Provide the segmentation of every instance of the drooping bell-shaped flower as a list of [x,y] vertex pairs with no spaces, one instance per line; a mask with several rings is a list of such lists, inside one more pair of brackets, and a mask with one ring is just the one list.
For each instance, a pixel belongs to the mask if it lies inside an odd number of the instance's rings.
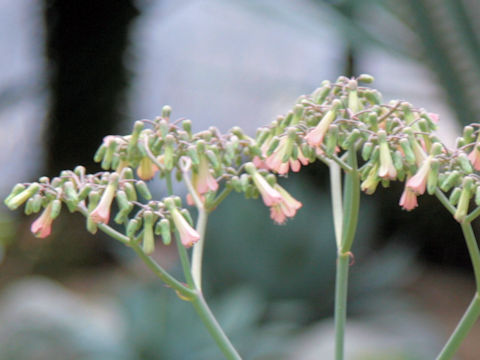
[[407,180],[406,187],[412,191],[417,195],[420,195],[424,193],[426,189],[426,186],[431,165],[432,157],[430,154],[424,161],[414,176]]
[[208,165],[208,161],[204,155],[201,155],[199,161],[200,161],[198,169],[198,174],[194,174],[194,178],[192,182],[196,189],[199,194],[203,194],[210,191],[216,191],[218,188],[218,184],[216,180],[211,173]]
[[406,185],[400,199],[399,204],[403,209],[408,211],[412,210],[418,206],[417,196],[414,191],[410,190]]
[[91,212],[89,216],[93,222],[98,223],[102,223],[106,224],[109,222],[110,214],[110,210],[112,202],[115,196],[116,190],[117,190],[119,177],[117,173],[112,173],[110,176],[109,182],[98,204],[95,209]]
[[193,228],[190,225],[180,212],[175,206],[176,205],[168,204],[169,208],[175,227],[178,232],[180,236],[181,243],[187,248],[193,246],[200,238],[199,233]]
[[387,142],[386,135],[385,131],[380,130],[378,134],[379,139],[380,151],[380,166],[378,170],[378,176],[384,179],[388,179],[393,180],[397,178],[397,172],[394,166],[392,159],[390,150]]
[[379,166],[377,162],[371,169],[368,174],[364,181],[361,184],[361,190],[365,192],[366,194],[370,195],[374,193],[380,181],[380,179],[378,175],[378,168]]
[[328,110],[317,125],[306,134],[305,139],[310,146],[315,147],[319,147],[323,142],[323,140],[327,132],[329,127],[336,118],[336,110],[340,103],[335,102],[330,110]]
[[278,191],[273,188],[263,176],[259,174],[253,163],[247,163],[245,166],[246,171],[252,176],[253,181],[255,185],[259,191],[265,205],[267,206],[271,206],[278,203],[282,200],[282,197]]
[[[206,156],[202,155],[199,158],[198,173],[193,172],[192,177],[192,184],[200,200],[203,202],[206,200],[204,194],[210,191],[214,191],[218,190],[218,183],[211,173],[209,169],[209,165]],[[192,206],[196,204],[195,203],[191,194],[189,193],[186,197],[187,204]]]
[[50,202],[39,217],[32,223],[31,227],[31,231],[36,237],[41,238],[45,238],[51,234],[51,227],[53,220],[52,214],[52,210],[53,202]]
[[287,218],[291,218],[294,217],[298,209],[302,208],[302,203],[297,200],[290,195],[284,188],[277,184],[275,184],[273,188],[278,191],[282,198],[280,202],[273,204],[270,209],[270,214],[272,219],[278,224],[283,224]]
[[136,171],[139,178],[145,181],[149,181],[149,180],[153,179],[156,173],[159,169],[158,168],[148,156],[144,156],[141,160],[139,165]]

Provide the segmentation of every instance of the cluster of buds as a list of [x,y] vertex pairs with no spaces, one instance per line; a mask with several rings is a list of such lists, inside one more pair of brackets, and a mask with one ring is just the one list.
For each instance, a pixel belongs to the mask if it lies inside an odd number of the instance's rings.
[[[154,250],[154,235],[160,235],[164,244],[170,244],[172,231],[176,231],[183,245],[189,247],[199,240],[199,235],[193,227],[192,220],[188,210],[182,208],[181,199],[177,197],[170,197],[160,201],[152,201],[150,192],[144,181],[135,179],[132,168],[125,167],[119,172],[101,172],[97,174],[85,174],[85,169],[80,166],[73,171],[63,171],[60,176],[50,179],[44,176],[37,182],[29,184],[16,184],[10,194],[5,200],[5,204],[13,210],[25,203],[25,213],[28,215],[42,211],[41,215],[32,223],[31,230],[37,237],[44,238],[50,235],[53,220],[59,216],[63,203],[72,212],[78,211],[83,212],[87,215],[87,228],[89,232],[96,234],[99,224],[109,224],[111,214],[115,205],[117,209],[113,222],[124,225],[126,234],[131,241],[142,241],[144,250],[148,254]],[[147,203],[141,203],[142,198]]]
[[[247,198],[261,197],[270,210],[271,218],[279,224],[294,216],[302,204],[296,200],[278,184],[276,175],[285,175],[319,159],[327,163],[335,160],[347,171],[358,171],[361,181],[361,189],[368,194],[373,194],[380,183],[387,188],[391,181],[405,181],[405,188],[399,203],[407,211],[417,207],[417,197],[425,193],[449,192],[448,198],[455,210],[455,219],[463,222],[468,213],[471,197],[480,207],[480,178],[474,171],[480,171],[480,134],[477,123],[466,127],[454,150],[446,148],[434,134],[439,116],[416,108],[404,101],[394,101],[384,104],[378,91],[359,85],[374,80],[368,75],[362,75],[355,79],[340,77],[333,83],[326,81],[310,95],[300,97],[292,110],[284,116],[280,116],[268,126],[259,129],[254,139],[237,127],[224,134],[214,127],[193,134],[191,121],[187,119],[170,120],[171,110],[168,106],[163,108],[162,115],[153,120],[143,120],[135,122],[132,133],[126,136],[114,135],[106,137],[94,157],[105,171],[88,175],[80,165],[73,171],[63,171],[59,177],[51,179],[44,177],[34,184],[17,184],[4,202],[12,210],[25,203],[26,214],[43,212],[32,225],[32,232],[41,238],[50,235],[52,222],[59,214],[63,202],[70,211],[80,210],[87,215],[87,229],[94,234],[99,224],[109,224],[114,199],[118,209],[113,222],[124,224],[129,238],[136,239],[141,235],[146,253],[152,251],[154,234],[161,235],[165,243],[170,243],[170,229],[176,229],[184,245],[190,247],[198,240],[198,233],[193,229],[190,217],[177,198],[168,198],[160,202],[151,201],[151,195],[145,182],[157,176],[169,182],[172,172],[178,181],[188,180],[190,193],[185,201],[190,205],[199,204],[210,212],[218,203],[220,186],[227,192],[231,190],[244,193]],[[349,168],[344,160],[350,150],[362,154],[358,169]]]

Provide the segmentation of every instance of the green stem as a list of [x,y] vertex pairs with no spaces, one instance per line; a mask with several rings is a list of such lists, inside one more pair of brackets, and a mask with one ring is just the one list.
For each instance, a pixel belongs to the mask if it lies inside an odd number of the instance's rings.
[[171,171],[168,171],[165,176],[167,189],[168,196],[172,196],[173,194],[173,188],[172,184]]
[[463,222],[465,223],[461,223],[462,230],[464,235],[469,253],[471,260],[474,272],[475,278],[476,283],[477,293],[480,293],[480,252],[471,223]]
[[454,355],[460,346],[463,341],[466,337],[478,318],[480,314],[480,294],[476,293],[470,305],[457,326],[455,330],[436,359],[437,360],[450,360]]
[[343,216],[342,195],[342,191],[341,174],[340,167],[336,162],[331,162],[329,166],[330,180],[331,195],[332,203],[332,208],[337,249],[341,249],[342,233]]
[[194,288],[195,284],[193,280],[192,274],[190,270],[190,263],[186,248],[185,247],[181,242],[180,237],[178,233],[178,231],[176,231],[175,238],[178,252],[186,282],[190,287]]
[[168,285],[174,289],[184,297],[189,299],[193,297],[195,293],[193,290],[185,286],[181,283],[175,279],[169,274],[152,258],[144,253],[141,247],[137,244],[132,243],[131,247],[138,255],[143,261],[153,272],[157,276]]
[[358,222],[358,217],[360,201],[360,180],[357,168],[357,158],[356,151],[350,148],[348,158],[349,163],[353,170],[352,172],[345,174],[344,212],[342,232],[342,242],[341,253],[346,253],[350,251],[354,238]]
[[[350,251],[354,238],[358,222],[358,218],[360,199],[360,181],[358,172],[357,157],[355,149],[351,148],[348,152],[348,163],[352,170],[345,174],[345,186],[343,200],[342,226],[340,231],[336,230],[336,233],[340,232],[341,236],[340,242],[337,240],[338,247],[337,252],[336,286],[335,295],[335,360],[344,360],[344,347],[345,329],[347,314],[348,276],[349,267]],[[342,198],[338,193],[341,188],[341,184],[338,185],[332,184],[332,201],[335,220],[334,221],[338,222],[339,212],[341,212],[342,202],[334,199]],[[333,169],[331,175],[332,181],[335,181],[335,170]],[[340,183],[340,178],[335,182]]]
[[336,273],[335,305],[335,360],[344,360],[344,343],[346,319],[347,304],[348,282],[349,261],[350,257],[349,254],[338,254],[337,260]]
[[226,186],[220,193],[212,202],[207,204],[209,206],[208,207],[207,211],[210,212],[214,210],[231,192],[232,190],[232,188],[228,186]]
[[192,273],[195,286],[198,290],[201,290],[202,270],[202,264],[203,252],[205,240],[206,227],[208,218],[207,212],[203,209],[199,209],[199,214],[197,222],[196,230],[199,234],[200,238],[193,248],[192,259],[191,273]]
[[201,291],[197,291],[196,295],[192,301],[192,304],[200,318],[207,328],[209,332],[224,355],[228,360],[241,360],[240,356],[232,344],[223,331],[221,327],[215,318],[207,304],[204,299]]
[[438,188],[436,188],[435,193],[436,196],[439,200],[449,212],[453,215],[455,215],[456,209],[449,201],[448,199],[442,191]]
[[[114,239],[119,241],[126,245],[131,247],[151,270],[163,281],[182,295],[187,298],[193,296],[193,291],[189,288],[185,286],[168,273],[168,272],[149,256],[145,254],[140,246],[135,242],[130,241],[130,238],[124,235],[105,224],[97,224],[98,229]],[[88,217],[88,210],[84,206],[78,205],[77,208],[85,217]]]
[[468,334],[480,315],[480,251],[470,222],[464,221],[461,225],[471,259],[475,277],[476,287],[476,292],[469,307],[464,314],[453,333],[438,356],[436,360],[448,360],[452,358]]

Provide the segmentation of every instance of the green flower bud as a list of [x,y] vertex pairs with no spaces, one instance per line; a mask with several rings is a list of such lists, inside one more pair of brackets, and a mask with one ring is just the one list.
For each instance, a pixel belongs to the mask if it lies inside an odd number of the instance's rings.
[[127,182],[123,184],[123,188],[127,196],[127,199],[130,201],[137,201],[137,194],[134,186],[131,182]]
[[130,220],[129,221],[126,228],[126,234],[132,241],[135,237],[135,233],[139,230],[141,225],[141,221],[138,219],[135,218]]
[[70,181],[68,181],[63,184],[63,187],[65,195],[65,202],[70,212],[74,212],[75,211],[80,200],[76,190],[75,189],[74,184]]
[[430,168],[427,179],[427,190],[428,194],[433,195],[435,192],[439,182],[439,174],[440,162],[436,159],[432,159],[430,163]]
[[345,149],[349,149],[353,147],[354,146],[356,141],[361,137],[361,133],[359,129],[354,129],[347,137],[342,147]]
[[194,145],[190,145],[187,149],[187,154],[190,158],[192,162],[192,164],[197,166],[200,162],[196,148]]
[[470,174],[473,172],[473,168],[470,161],[467,156],[467,155],[463,153],[458,156],[457,155],[457,160],[460,165],[461,168],[465,173]]
[[190,138],[192,135],[192,121],[188,119],[187,119],[182,122],[182,127],[188,134]]
[[315,103],[320,104],[324,102],[326,98],[329,94],[332,88],[329,82],[325,82],[325,84],[320,88],[316,89],[312,95],[312,97]]
[[39,212],[41,210],[44,198],[39,194],[37,193],[30,199],[34,200],[32,202],[32,212],[35,213]]
[[368,116],[368,122],[370,126],[372,131],[377,132],[378,130],[378,117],[377,113],[373,112],[370,112]]
[[463,130],[463,138],[465,139],[465,143],[471,143],[475,141],[474,130],[475,129],[471,126],[465,126]]
[[[32,183],[25,189],[21,191],[17,194],[14,196],[10,198],[10,197],[5,200],[5,204],[10,210],[14,210],[16,209],[24,203],[31,197],[37,193],[40,189],[41,188],[39,184],[37,183]],[[18,186],[16,190],[15,188],[11,191],[15,190],[17,191],[21,188],[19,187]]]
[[[90,213],[95,209],[98,204],[100,200],[100,196],[99,192],[95,191],[91,191],[88,195],[89,202],[88,205],[88,212]],[[97,231],[97,224],[90,217],[87,217],[87,229],[90,233],[95,234]]]
[[462,190],[460,187],[455,187],[451,193],[449,197],[449,202],[454,206],[458,203]]
[[182,215],[187,221],[190,225],[190,226],[194,226],[194,223],[192,218],[188,210],[184,209],[181,209],[180,212]]
[[452,171],[445,179],[440,185],[440,189],[445,192],[449,191],[452,187],[457,185],[461,177],[461,173],[457,171]]
[[12,189],[10,193],[4,201],[5,205],[13,198],[17,195],[24,191],[26,188],[26,186],[22,184],[16,184]]
[[151,200],[152,196],[145,182],[141,180],[135,182],[135,187],[138,193],[146,200]]
[[52,201],[52,206],[50,216],[52,220],[56,219],[60,214],[62,205],[61,201],[58,199],[56,199]]
[[382,102],[382,98],[379,92],[375,90],[371,89],[369,89],[364,92],[364,97],[371,103],[375,105],[381,104]]
[[161,219],[161,220],[157,222],[156,229],[156,231],[157,235],[161,235],[163,244],[168,246],[171,242],[171,230],[170,223],[168,219]]
[[230,181],[230,183],[233,188],[236,192],[242,192],[242,186],[241,188],[240,178],[237,176],[233,176]]
[[143,240],[142,245],[144,253],[148,255],[152,254],[155,248],[154,235],[153,230],[154,216],[153,212],[146,210],[143,215]]
[[334,154],[338,143],[338,139],[339,129],[337,125],[333,124],[331,125],[330,125],[325,138],[325,152],[330,156]]
[[480,186],[477,186],[475,196],[475,204],[478,206],[480,206]]
[[106,153],[107,147],[103,142],[97,150],[94,156],[94,161],[97,162],[97,163],[102,161]]
[[373,143],[369,141],[368,141],[364,143],[362,149],[362,153],[361,155],[363,160],[366,161],[370,158],[371,153],[372,155],[373,147]]
[[473,179],[469,177],[467,177],[463,180],[461,193],[457,208],[454,217],[458,222],[463,222],[465,219],[468,212],[470,200],[472,195]]
[[171,135],[167,135],[165,138],[164,159],[164,164],[165,168],[167,171],[171,171],[173,169],[174,165],[174,159],[175,155],[174,150],[174,144],[175,138]]
[[168,105],[164,105],[162,109],[162,118],[167,119],[167,121],[170,117],[172,112],[172,108]]
[[410,145],[410,143],[407,138],[402,138],[399,142],[400,145],[404,153],[406,162],[411,165],[415,164],[416,162],[416,158],[414,153]]
[[366,74],[360,74],[357,78],[358,81],[361,82],[368,84],[373,83],[374,81],[374,77],[372,75]]

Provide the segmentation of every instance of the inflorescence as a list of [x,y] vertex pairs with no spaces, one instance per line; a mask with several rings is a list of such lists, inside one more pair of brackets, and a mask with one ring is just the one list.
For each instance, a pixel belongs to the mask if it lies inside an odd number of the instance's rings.
[[[431,194],[448,193],[449,206],[457,221],[463,222],[467,216],[471,199],[480,207],[480,178],[476,172],[480,170],[480,134],[477,123],[466,126],[454,149],[446,148],[434,133],[438,120],[438,115],[414,107],[406,101],[394,101],[384,104],[378,91],[357,84],[373,82],[373,78],[366,74],[354,79],[340,77],[333,83],[326,81],[310,95],[300,97],[292,110],[284,116],[280,116],[268,126],[260,128],[254,138],[247,135],[237,126],[224,135],[215,127],[193,134],[191,121],[187,119],[170,120],[171,108],[165,105],[159,118],[135,122],[131,135],[107,135],[94,157],[104,171],[89,175],[81,165],[54,178],[41,177],[38,182],[17,184],[4,202],[12,211],[25,204],[25,214],[42,212],[32,225],[30,230],[37,236],[43,238],[50,234],[52,222],[59,215],[63,203],[72,212],[78,211],[86,216],[88,232],[95,233],[99,224],[109,224],[114,200],[117,208],[113,222],[124,226],[126,236],[132,241],[141,241],[146,254],[154,250],[155,235],[160,236],[165,244],[170,244],[172,233],[177,233],[183,245],[190,248],[199,238],[188,210],[184,207],[180,198],[172,194],[172,176],[186,183],[189,191],[185,203],[211,211],[233,190],[244,194],[248,198],[262,197],[263,202],[269,207],[272,219],[280,225],[293,216],[302,205],[277,183],[277,176],[299,171],[301,167],[318,160],[330,165],[333,160],[346,172],[358,171],[361,179],[361,190],[372,195],[380,183],[387,188],[392,180],[405,182],[405,188],[399,203],[405,210],[411,210],[418,206],[417,197],[427,192]],[[169,196],[154,201],[146,183],[156,176],[165,181]],[[348,151],[360,152],[363,162],[358,169],[352,169],[345,161]]]

